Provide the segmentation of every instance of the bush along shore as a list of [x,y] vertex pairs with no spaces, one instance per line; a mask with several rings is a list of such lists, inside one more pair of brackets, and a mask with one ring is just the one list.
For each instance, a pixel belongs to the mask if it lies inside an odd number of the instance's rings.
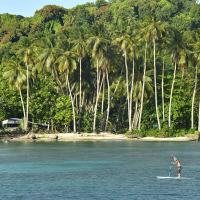
[[41,9],[36,11],[33,17],[25,17],[18,15],[0,14],[0,121],[14,117],[22,119],[21,128],[26,132],[31,129],[48,130],[54,132],[92,133],[105,132],[122,133],[129,132],[128,137],[138,136],[171,137],[188,135],[200,129],[199,117],[200,87],[199,81],[200,51],[200,4],[194,0],[163,1],[159,0],[114,0],[110,1],[98,0],[94,3],[88,3],[69,9],[52,5],[48,5]]

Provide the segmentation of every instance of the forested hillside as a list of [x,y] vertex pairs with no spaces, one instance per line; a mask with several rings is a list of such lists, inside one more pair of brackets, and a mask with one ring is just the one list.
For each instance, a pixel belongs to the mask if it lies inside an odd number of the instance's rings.
[[200,5],[194,0],[97,0],[96,3],[89,3],[70,9],[52,5],[48,5],[41,9],[36,11],[34,16],[28,18],[7,14],[0,14],[0,120],[12,117],[24,118],[24,130],[28,129],[28,121],[38,123],[49,124],[51,129],[60,131],[79,132],[92,132],[117,130],[118,132],[147,130],[151,130],[168,132],[181,129],[188,130],[192,129],[196,130],[198,125],[198,110],[200,98],[199,92],[200,88],[199,78],[200,54]]

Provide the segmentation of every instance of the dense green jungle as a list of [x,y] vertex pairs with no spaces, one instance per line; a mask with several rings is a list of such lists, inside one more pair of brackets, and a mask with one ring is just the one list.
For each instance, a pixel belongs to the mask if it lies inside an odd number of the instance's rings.
[[94,3],[88,3],[69,9],[54,5],[48,5],[39,10],[31,17],[25,17],[18,15],[0,14],[0,121],[14,117],[23,118],[22,129],[26,131],[33,127],[31,124],[48,125],[49,131],[72,132],[106,132],[123,133],[127,132],[136,134],[169,136],[182,135],[198,130],[200,93],[199,75],[200,57],[200,4],[194,0],[98,0]]

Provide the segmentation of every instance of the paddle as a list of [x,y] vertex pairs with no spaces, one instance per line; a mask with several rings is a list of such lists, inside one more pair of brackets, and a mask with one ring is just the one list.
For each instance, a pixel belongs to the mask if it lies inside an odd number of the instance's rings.
[[173,166],[171,164],[169,167],[169,178],[171,175],[171,170]]

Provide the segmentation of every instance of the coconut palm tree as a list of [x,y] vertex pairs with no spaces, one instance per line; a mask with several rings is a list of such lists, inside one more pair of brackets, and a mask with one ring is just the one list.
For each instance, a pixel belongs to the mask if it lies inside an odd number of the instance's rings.
[[25,64],[26,68],[26,81],[27,95],[26,110],[26,115],[25,130],[29,129],[28,128],[29,112],[29,92],[30,88],[29,86],[29,82],[30,74],[29,76],[30,66],[31,68],[34,62],[33,59],[33,53],[31,48],[26,48],[24,51],[24,60],[23,60]]
[[26,39],[20,41],[18,45],[16,47],[16,57],[20,60],[21,60],[26,67],[26,110],[26,117],[24,121],[24,128],[27,132],[28,128],[29,114],[29,99],[30,87],[30,83],[29,83],[31,78],[35,78],[32,76],[36,74],[33,73],[34,69],[33,71],[35,64],[35,51],[34,53],[32,42],[35,42],[31,40],[30,40],[26,38]]
[[148,44],[147,39],[145,43],[144,57],[144,61],[143,76],[142,90],[141,97],[140,108],[139,117],[138,126],[138,130],[141,130],[141,123],[143,111],[144,96],[145,88],[146,75],[147,63],[147,56]]
[[78,122],[79,126],[79,132],[81,128],[80,126],[81,124],[82,105],[82,60],[86,55],[86,44],[83,39],[80,39],[78,40],[73,41],[73,43],[74,45],[72,50],[74,51],[76,56],[78,57],[79,67],[79,124]]
[[[133,54],[134,52],[134,46],[132,42],[132,37],[130,35],[126,34],[113,40],[113,43],[118,45],[120,48],[123,54],[125,66],[126,72],[126,86],[127,98],[128,112],[129,130],[130,131],[132,130],[131,113],[130,108],[133,106],[130,106],[130,99],[129,82],[129,78],[128,61],[128,56],[132,50],[132,52]],[[133,84],[133,80],[132,78],[132,82]],[[134,67],[134,62],[133,65]],[[133,72],[134,74],[134,71]]]
[[[112,61],[111,55],[112,57],[111,51],[112,51],[109,47],[107,55],[101,58],[100,63],[100,69],[102,73],[104,78],[106,79],[107,87],[107,109],[106,120],[104,130],[107,131],[108,121],[109,121],[110,105],[110,89],[109,72],[111,64],[111,59]],[[102,101],[104,101],[104,95],[103,93]],[[104,84],[104,79],[102,80],[103,82]]]
[[57,59],[56,64],[58,65],[58,69],[60,73],[64,73],[65,79],[65,81],[66,87],[69,92],[70,97],[71,101],[73,117],[73,131],[75,134],[76,130],[76,119],[75,106],[74,99],[72,93],[72,88],[69,79],[69,75],[75,70],[77,65],[76,63],[75,56],[72,52],[68,51],[67,51],[60,55],[61,56]]
[[89,49],[91,49],[92,58],[96,61],[96,83],[97,81],[96,88],[96,97],[94,109],[93,129],[93,132],[96,132],[96,124],[97,112],[98,102],[102,85],[103,81],[105,77],[106,76],[102,75],[102,81],[101,78],[101,71],[98,69],[101,67],[101,63],[107,52],[109,41],[103,38],[96,36],[94,37],[89,38],[87,42],[88,44]]
[[134,84],[135,84],[135,86],[133,92],[133,100],[135,103],[134,113],[132,123],[132,127],[134,130],[137,129],[138,125],[139,115],[140,114],[139,109],[139,104],[141,99],[142,87],[142,77],[141,75],[141,79],[136,80]]
[[156,114],[157,118],[158,128],[160,131],[161,127],[159,115],[158,105],[157,88],[157,81],[156,58],[156,41],[157,41],[162,37],[165,32],[165,27],[163,23],[154,19],[147,25],[149,26],[145,27],[145,33],[146,33],[144,37],[146,38],[146,40],[153,43],[154,67],[154,86],[155,102]]
[[49,36],[40,40],[36,42],[36,50],[37,58],[38,62],[36,66],[37,70],[39,73],[44,72],[50,73],[56,81],[62,93],[64,94],[63,88],[62,85],[60,78],[58,74],[58,70],[55,63],[56,62],[58,57],[65,51],[68,46],[68,44],[64,43],[64,44],[59,40],[54,37],[56,36],[50,36],[52,35]]
[[198,132],[200,132],[200,100],[199,102],[199,106],[198,119]]
[[177,68],[177,65],[184,65],[187,61],[186,62],[186,57],[185,48],[186,50],[185,44],[183,40],[183,37],[181,33],[175,30],[174,31],[173,35],[174,35],[170,45],[172,54],[172,62],[174,66],[174,70],[172,83],[171,87],[170,96],[169,108],[168,121],[168,127],[171,127],[171,111],[172,105],[173,93],[175,81]]
[[29,112],[29,102],[30,84],[30,78],[32,78],[32,71],[34,64],[34,54],[33,50],[31,46],[29,46],[30,42],[29,40],[27,43],[21,45],[20,43],[19,48],[19,50],[17,52],[17,57],[21,60],[22,60],[24,64],[26,67],[26,117],[24,121],[24,129],[27,130],[28,130]]
[[138,70],[136,74],[135,75],[135,80],[133,94],[133,101],[135,102],[135,106],[133,118],[132,123],[133,129],[137,129],[138,127],[139,120],[140,114],[141,102],[142,98],[142,92],[143,94],[143,98],[147,98],[146,99],[152,95],[153,91],[153,82],[151,78],[148,74],[150,74],[150,72],[145,72],[145,87],[143,92],[143,73],[142,73]]
[[166,67],[166,53],[167,53],[166,49],[167,41],[168,41],[166,37],[165,36],[164,41],[162,40],[161,46],[162,50],[158,53],[160,53],[160,58],[162,61],[162,66],[161,81],[161,90],[162,106],[162,121],[165,122],[165,95],[164,86],[164,82]]
[[81,39],[73,41],[74,45],[72,50],[74,51],[76,56],[78,57],[79,65],[79,85],[80,83],[79,90],[79,110],[82,106],[82,60],[86,55],[86,43],[82,40],[84,39]]
[[[25,109],[25,106],[22,94],[22,89],[25,83],[26,79],[26,69],[24,64],[16,58],[7,62],[3,61],[3,77],[8,81],[11,86],[16,88],[19,92],[20,97],[22,106],[23,114],[24,118],[24,122],[27,121],[27,117]],[[23,129],[25,129],[26,131],[25,123],[23,123]]]
[[[131,81],[130,96],[130,103],[129,107],[130,105],[129,112],[130,112],[129,115],[129,121],[133,122],[132,121],[132,115],[133,105],[132,107],[133,101],[133,93],[134,89],[135,75],[135,64],[136,60],[139,56],[138,41],[136,38],[137,37],[132,36],[131,39],[131,46],[130,55],[132,58],[132,74]],[[131,131],[133,127],[134,126],[131,126]]]
[[198,80],[198,68],[200,61],[200,42],[196,42],[194,46],[194,53],[193,60],[196,62],[193,62],[195,66],[195,79],[193,92],[192,99],[191,117],[191,129],[194,129],[194,106],[196,93]]
[[164,84],[165,70],[165,61],[163,57],[162,71],[162,77],[161,86],[162,90],[161,88],[162,92],[162,109],[163,123],[165,120],[165,99],[164,88]]
[[55,78],[55,66],[54,64],[57,59],[58,56],[60,52],[60,49],[58,49],[56,38],[52,36],[47,36],[49,37],[43,38],[39,41],[39,44],[37,44],[39,53],[38,61],[39,60],[41,64],[42,69],[41,67],[40,71],[43,70],[47,72],[50,72]]

